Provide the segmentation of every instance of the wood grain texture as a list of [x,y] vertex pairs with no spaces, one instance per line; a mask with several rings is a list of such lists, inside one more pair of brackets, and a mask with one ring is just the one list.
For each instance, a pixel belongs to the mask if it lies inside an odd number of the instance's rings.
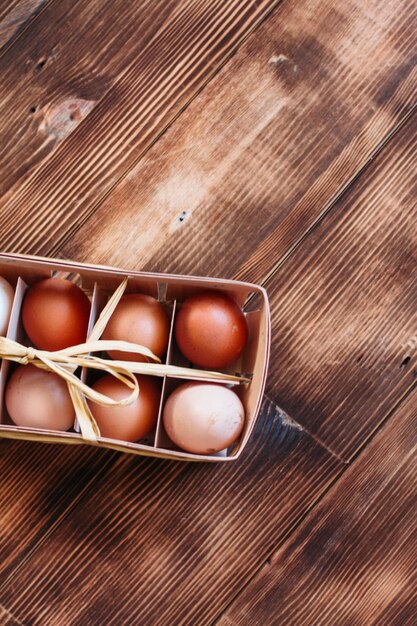
[[417,257],[416,169],[415,150],[417,131],[417,114],[404,127],[343,198],[322,221],[287,262],[265,284],[271,300],[273,341],[267,390],[280,406],[335,452],[347,460],[368,437],[412,384],[417,374]]
[[117,458],[116,454],[82,446],[57,446],[0,440],[0,519],[0,585],[4,582],[14,569],[19,566],[33,549],[46,538],[47,534],[59,521],[64,512],[72,506],[91,482]]
[[0,190],[4,204],[23,184],[24,180],[42,164],[52,159],[56,149],[81,123],[105,95],[118,81],[161,30],[169,30],[170,19],[181,2],[176,0],[150,2],[146,0],[130,3],[119,0],[108,2],[73,0],[61,0],[49,4],[42,14],[21,37],[16,45],[0,58],[0,73],[2,80],[0,91]]
[[[51,70],[58,92],[56,109],[52,106],[51,132],[44,136],[42,123],[27,121],[25,125],[35,124],[34,143],[38,145],[36,157],[38,166],[33,166],[29,178],[24,175],[21,184],[14,183],[1,208],[2,234],[1,243],[4,250],[39,251],[58,233],[62,233],[86,216],[187,104],[235,49],[241,40],[271,11],[277,0],[246,0],[189,2],[157,2],[126,3],[110,2],[71,3],[71,10],[79,15],[65,16],[75,34],[68,45],[77,59],[70,75],[83,76],[86,83],[91,79],[93,92],[77,94],[75,105],[81,119],[85,107],[89,115],[74,128],[76,120],[69,119],[72,101],[65,92],[65,72]],[[127,63],[112,88],[103,96],[108,77],[100,75],[101,67],[97,57],[109,55],[109,41],[116,40],[116,48],[122,44],[118,59],[129,51],[131,63]],[[53,159],[39,153],[51,134],[55,136],[55,124],[60,134],[62,125],[66,138],[53,150]],[[120,36],[118,23],[119,5],[125,7],[120,13],[130,29],[132,41]],[[42,54],[55,55],[54,48],[41,32]],[[53,29],[55,21],[46,11],[35,24],[38,29],[43,22]],[[16,104],[16,91],[12,84],[5,92],[8,99]],[[33,158],[34,149],[26,148],[27,160]],[[83,38],[74,27],[79,21]],[[137,30],[146,32],[146,37],[136,36]],[[66,46],[65,32],[58,38]],[[51,106],[49,94],[44,108]],[[15,159],[21,169],[21,156]],[[142,27],[142,19],[146,19],[146,29]],[[35,69],[42,62],[35,59]],[[71,92],[79,91],[71,84]],[[27,103],[27,112],[34,103]],[[94,75],[98,66],[99,79]],[[42,122],[46,114],[44,110],[41,114]],[[59,5],[60,12],[64,3],[53,3]],[[100,19],[103,11],[108,17]],[[92,18],[90,6],[95,8]],[[22,142],[26,140],[22,130]],[[14,108],[8,103],[7,110]],[[105,48],[100,49],[100,40]]]
[[417,536],[415,522],[417,501],[416,458],[417,434],[417,392],[414,392],[403,406],[388,422],[373,441],[283,546],[274,555],[271,563],[264,567],[218,622],[218,626],[234,626],[252,624],[279,624],[302,626],[337,624],[368,625],[379,624],[405,626],[414,624],[417,607],[415,592],[415,559],[417,552]]
[[1,626],[24,626],[16,619],[7,611],[0,605],[0,622]]
[[30,24],[32,20],[41,10],[45,6],[49,0],[3,0],[0,3],[0,53],[15,40],[19,33]]
[[[415,119],[398,131],[415,106],[415,2],[286,0],[155,144],[151,146],[277,2],[242,0],[146,2],[52,1],[1,59],[0,124],[1,245],[6,249],[43,252],[152,269],[240,276],[266,282],[272,298],[274,333],[269,389],[273,401],[266,399],[257,427],[245,454],[235,464],[212,466],[142,459],[84,448],[47,447],[17,442],[0,443],[0,604],[0,624],[54,626],[209,624],[220,618],[227,623],[265,623],[276,610],[276,588],[283,615],[298,625],[301,597],[312,619],[358,624],[372,612],[384,623],[407,623],[411,614],[409,556],[413,549],[407,512],[416,501],[409,488],[413,478],[409,466],[415,439],[415,396],[349,470],[349,479],[332,488],[317,513],[308,514],[346,468],[345,462],[362,446],[401,397],[416,383],[416,254],[415,176],[411,167],[415,137]],[[274,561],[251,583],[252,578],[285,540]],[[274,402],[283,405],[304,427],[282,414]],[[337,204],[333,201],[349,185],[349,192]],[[304,517],[300,532],[287,539]],[[394,137],[370,164],[392,133]]]
[[162,271],[243,277],[255,281],[261,281],[321,214],[333,197],[368,163],[379,146],[407,114],[415,99],[416,74],[413,47],[415,43],[416,7],[411,3],[352,0],[324,1],[301,0],[282,3],[166,133],[109,196],[85,225],[60,248],[58,239],[48,249],[68,257]]
[[228,465],[187,464],[121,456],[119,460],[47,539],[1,591],[2,602],[22,623],[65,626],[71,624],[95,625],[102,622],[107,626],[127,624],[207,624],[218,616],[271,550],[294,523],[313,503],[341,469],[341,464],[287,418],[271,403],[266,401],[255,433],[246,453],[236,463]]

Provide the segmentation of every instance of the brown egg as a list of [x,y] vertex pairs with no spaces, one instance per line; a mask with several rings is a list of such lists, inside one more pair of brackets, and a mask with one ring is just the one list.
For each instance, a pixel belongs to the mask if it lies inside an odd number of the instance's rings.
[[28,336],[33,345],[40,349],[53,351],[85,342],[87,333],[91,305],[89,299],[79,287],[70,281],[58,278],[49,278],[41,281],[32,286],[28,291],[23,302],[22,313],[23,325]]
[[[163,306],[153,297],[142,294],[129,294],[121,298],[102,335],[102,339],[109,340],[123,340],[142,345],[148,348],[158,357],[162,357],[167,348],[169,333],[169,318]],[[132,353],[114,350],[108,353],[115,360],[146,361],[146,357]]]
[[7,410],[14,423],[19,426],[64,431],[69,429],[74,425],[75,413],[66,382],[53,372],[48,372],[31,365],[22,365],[17,368],[11,376],[7,384],[5,395],[5,401]]
[[223,368],[237,360],[246,345],[248,334],[246,319],[242,311],[234,301],[228,295],[214,291],[207,291],[189,298],[183,303],[176,318],[175,329],[175,336],[179,348],[186,358],[199,367],[208,368]]
[[238,396],[231,389],[217,384],[209,383],[192,382],[181,385],[168,397],[163,410],[163,421],[165,429],[170,439],[179,447],[186,451],[198,454],[210,454],[224,449],[236,441],[242,432],[245,416],[244,408]]
[[[113,439],[134,442],[147,436],[156,425],[161,392],[161,385],[159,380],[149,376],[137,376],[140,390],[138,399],[129,405],[121,407],[108,407],[89,401],[89,406],[98,425],[102,436]],[[120,400],[129,396],[131,392],[125,384],[110,375],[106,375],[93,385],[93,389],[115,400]]]

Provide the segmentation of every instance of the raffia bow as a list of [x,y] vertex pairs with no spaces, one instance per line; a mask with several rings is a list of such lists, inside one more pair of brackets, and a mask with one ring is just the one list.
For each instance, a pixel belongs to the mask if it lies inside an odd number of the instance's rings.
[[[248,381],[242,377],[227,375],[222,373],[161,364],[160,359],[144,346],[124,341],[99,339],[126,288],[128,280],[126,277],[113,294],[101,313],[86,342],[57,351],[46,351],[26,346],[5,337],[0,337],[0,358],[26,365],[30,363],[41,369],[51,371],[63,378],[67,383],[83,438],[93,444],[101,434],[99,428],[91,412],[87,400],[108,406],[125,406],[135,401],[140,393],[140,386],[135,374],[144,374],[156,376],[169,376],[193,379],[206,378],[214,381],[234,383]],[[96,369],[109,373],[125,384],[131,391],[130,395],[121,400],[115,400],[96,391],[74,374],[78,367]],[[104,359],[93,354],[112,350],[118,350],[143,355],[154,362],[135,362]]]

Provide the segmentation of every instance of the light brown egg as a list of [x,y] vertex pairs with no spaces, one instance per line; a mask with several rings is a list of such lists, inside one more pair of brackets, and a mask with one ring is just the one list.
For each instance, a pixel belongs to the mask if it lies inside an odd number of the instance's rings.
[[242,311],[234,301],[228,295],[214,291],[207,291],[189,298],[183,303],[176,317],[175,328],[176,341],[181,352],[193,363],[200,367],[216,369],[223,368],[237,360],[246,345],[248,334],[246,319]]
[[41,281],[32,286],[28,291],[23,302],[22,313],[23,326],[32,344],[40,349],[53,351],[85,342],[86,338],[91,305],[87,296],[79,287],[70,281],[58,278],[49,278]]
[[[138,376],[139,388],[139,398],[128,406],[116,407],[105,406],[89,401],[89,407],[99,427],[102,436],[108,438],[134,442],[147,436],[156,425],[159,407],[161,388],[161,384],[159,380],[153,377],[145,376]],[[129,396],[131,392],[125,384],[110,375],[106,375],[93,385],[93,389],[115,400],[120,400]]]
[[163,421],[165,429],[170,439],[179,447],[189,452],[199,454],[210,454],[224,449],[236,441],[242,432],[245,416],[244,408],[241,401],[234,391],[221,385],[210,383],[191,382],[181,385],[168,398],[163,409]]
[[[129,294],[122,297],[110,319],[102,335],[103,340],[123,340],[142,345],[148,348],[158,357],[162,357],[167,348],[169,333],[169,319],[165,309],[155,298],[142,294]],[[132,353],[114,350],[109,352],[110,357],[117,360],[140,361],[146,361],[146,357]]]
[[66,382],[54,373],[42,370],[33,365],[21,365],[12,374],[7,384],[5,395],[5,401],[7,410],[14,423],[19,426],[64,431],[69,429],[74,425],[75,413]]

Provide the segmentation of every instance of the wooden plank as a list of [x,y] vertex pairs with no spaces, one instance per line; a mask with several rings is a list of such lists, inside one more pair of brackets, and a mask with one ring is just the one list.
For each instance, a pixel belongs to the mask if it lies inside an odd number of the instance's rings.
[[[60,248],[59,243],[63,228],[43,251],[60,251],[61,256],[163,271],[243,277],[260,282],[320,215],[334,196],[369,162],[380,145],[407,115],[415,99],[415,62],[412,55],[417,23],[415,3],[391,1],[363,0],[300,0],[283,3],[241,48],[236,55],[110,195],[86,224]],[[14,245],[19,248],[23,242],[16,234]]]
[[24,626],[17,620],[7,611],[0,605],[0,622],[2,626]]
[[10,45],[21,31],[28,26],[33,19],[41,10],[49,0],[3,0],[0,4],[0,51],[8,45]]
[[23,623],[41,622],[47,617],[48,624],[84,624],[89,622],[112,624],[207,624],[218,616],[270,551],[300,516],[308,510],[341,469],[341,464],[267,400],[248,451],[236,463],[223,465],[180,463],[123,456],[95,486],[1,590],[4,605]]
[[417,236],[415,147],[417,134],[417,114],[404,127],[350,190],[314,230],[294,254],[265,284],[271,300],[273,345],[267,390],[280,406],[335,452],[347,460],[368,437],[413,383],[417,374],[416,354],[417,342],[417,271],[416,262]]
[[265,565],[218,622],[218,626],[233,626],[252,624],[281,624],[302,626],[336,624],[380,624],[405,626],[414,624],[417,607],[415,592],[415,557],[417,553],[417,535],[415,531],[415,514],[417,503],[416,461],[417,427],[417,392],[414,392],[365,450],[290,538],[274,555],[270,564]]
[[12,48],[0,60],[0,74],[2,78],[0,93],[0,190],[5,202],[41,164],[49,161],[56,149],[81,123],[130,66],[162,29],[169,31],[170,18],[181,4],[180,0],[158,1],[150,3],[146,0],[130,3],[119,0],[108,2],[73,0],[62,0],[49,4],[43,12]]
[[[7,113],[0,118],[4,128],[13,128],[12,140],[7,142],[2,167],[9,191],[0,210],[3,249],[40,250],[42,243],[46,245],[57,230],[63,232],[92,210],[97,200],[104,196],[207,82],[243,39],[272,9],[278,0],[206,0],[197,3],[186,0],[128,3],[118,0],[110,2],[65,0],[51,5],[35,23],[36,32],[30,29],[30,47],[39,53],[29,55],[21,38],[19,48],[24,56],[23,66],[32,59],[35,66],[18,81],[24,95],[15,87],[16,72],[10,67],[4,106]],[[63,16],[61,32],[56,34],[57,25],[56,12]],[[113,77],[107,65],[114,66]],[[33,88],[33,82],[39,83],[38,89]]]
[[84,491],[118,456],[114,453],[81,446],[54,446],[21,442],[0,440],[0,474],[2,478],[0,485],[1,518],[0,529],[0,582],[4,582],[15,568],[19,566],[37,545],[44,540],[53,527],[58,523],[64,512],[69,510]]

